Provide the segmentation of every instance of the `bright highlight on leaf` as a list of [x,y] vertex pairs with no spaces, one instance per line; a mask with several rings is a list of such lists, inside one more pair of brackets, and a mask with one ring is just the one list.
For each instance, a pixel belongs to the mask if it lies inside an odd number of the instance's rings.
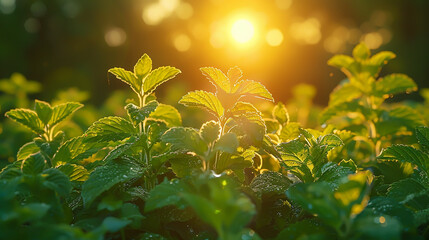
[[236,21],[235,21],[231,29],[231,34],[233,38],[233,39],[239,43],[244,43],[248,42],[253,38],[255,30],[253,25],[249,20],[245,19],[240,19]]

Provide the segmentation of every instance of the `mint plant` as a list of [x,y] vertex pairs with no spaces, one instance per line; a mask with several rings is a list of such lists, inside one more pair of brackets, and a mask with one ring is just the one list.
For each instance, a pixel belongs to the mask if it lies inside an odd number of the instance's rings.
[[[384,104],[385,100],[399,93],[408,93],[417,90],[417,86],[411,78],[404,74],[392,74],[382,77],[378,77],[383,66],[396,57],[394,53],[387,51],[380,52],[372,56],[368,48],[365,44],[361,43],[353,49],[353,57],[342,55],[337,55],[331,58],[328,62],[329,65],[339,68],[347,77],[331,94],[328,108],[325,109],[321,116],[322,123],[330,120],[340,129],[344,129],[352,131],[356,136],[353,141],[356,142],[362,141],[370,144],[369,148],[370,156],[373,161],[380,152],[381,148],[385,146],[385,141],[389,141],[396,136],[406,135],[416,127],[424,124],[419,113],[412,108],[402,105],[397,106],[390,104]],[[343,119],[338,121],[333,121],[334,117],[339,117]]]
[[[372,56],[365,44],[359,44],[353,51],[353,57],[338,55],[329,60],[330,65],[340,68],[348,77],[331,94],[329,105],[321,114],[322,126],[314,126],[320,109],[310,103],[315,90],[308,86],[299,86],[292,103],[260,105],[247,101],[252,98],[274,101],[269,91],[259,82],[244,79],[240,69],[234,66],[226,73],[211,67],[201,68],[202,73],[217,89],[213,92],[198,90],[187,93],[178,103],[202,109],[213,119],[202,124],[199,129],[183,126],[180,112],[172,106],[158,102],[155,93],[157,87],[178,75],[180,70],[169,66],[152,69],[152,60],[145,54],[138,60],[132,71],[114,67],[108,71],[130,86],[138,96],[123,107],[125,117],[109,116],[96,120],[83,132],[68,136],[66,120],[84,105],[74,102],[53,105],[36,99],[34,109],[18,108],[6,112],[8,124],[15,122],[25,127],[34,137],[20,148],[15,157],[0,172],[0,237],[15,239],[278,239],[424,239],[429,237],[429,128],[425,126],[426,103],[387,103],[387,98],[400,93],[414,91],[417,85],[404,74],[379,75],[382,66],[396,56],[391,52],[381,52]],[[11,81],[0,80],[0,89],[9,93],[24,89],[25,94],[35,90],[34,84],[27,89],[22,76],[14,75]],[[92,116],[102,116],[91,108]],[[288,111],[287,106],[298,109]]]

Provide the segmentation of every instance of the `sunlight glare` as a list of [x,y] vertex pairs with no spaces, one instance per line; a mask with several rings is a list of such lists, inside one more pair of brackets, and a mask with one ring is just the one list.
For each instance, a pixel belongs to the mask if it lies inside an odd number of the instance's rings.
[[253,24],[249,21],[245,19],[240,19],[236,21],[235,21],[231,29],[231,34],[235,41],[239,43],[244,43],[248,42],[253,38],[254,34],[254,28]]

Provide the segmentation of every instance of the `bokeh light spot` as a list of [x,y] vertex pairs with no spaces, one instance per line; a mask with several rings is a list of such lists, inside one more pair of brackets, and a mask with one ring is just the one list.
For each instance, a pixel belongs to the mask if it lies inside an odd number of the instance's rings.
[[143,10],[143,12],[142,17],[144,22],[148,25],[157,25],[166,17],[167,13],[163,6],[157,3],[153,3],[149,5]]
[[310,18],[302,22],[296,22],[291,25],[290,32],[293,38],[294,37],[299,43],[304,44],[316,44],[320,41],[321,37],[321,33],[320,29],[321,25],[319,20],[315,18]]
[[383,42],[383,38],[381,34],[377,32],[374,32],[366,34],[363,38],[364,43],[368,46],[368,48],[372,49],[376,49],[380,47]]
[[177,36],[173,39],[173,44],[176,49],[180,52],[184,52],[189,50],[191,46],[191,39],[187,36],[189,35],[183,34],[181,34]]
[[187,19],[191,18],[193,14],[193,8],[191,4],[185,2],[181,2],[179,6],[176,9],[176,14],[178,18],[186,20]]
[[231,34],[233,38],[233,39],[239,43],[244,43],[248,42],[253,38],[254,34],[254,28],[253,24],[249,21],[245,19],[240,19],[236,21],[235,21],[231,29]]
[[273,46],[279,46],[283,41],[283,37],[284,39],[282,32],[278,29],[272,29],[268,31],[266,35],[266,40],[268,44],[268,45]]
[[25,21],[24,26],[25,30],[30,33],[35,33],[39,31],[40,27],[40,23],[37,19],[33,18],[29,18]]
[[0,11],[4,14],[8,14],[12,13],[15,9],[16,6],[15,1],[16,0],[0,0]]
[[127,37],[125,32],[123,29],[116,27],[109,29],[105,34],[105,40],[108,46],[113,47],[117,47],[121,45],[126,41],[126,37]]
[[382,224],[384,224],[386,221],[385,217],[382,216],[379,218],[379,222]]

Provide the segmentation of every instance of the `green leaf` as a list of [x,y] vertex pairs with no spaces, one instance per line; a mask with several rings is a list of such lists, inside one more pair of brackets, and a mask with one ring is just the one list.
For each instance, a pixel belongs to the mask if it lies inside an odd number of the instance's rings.
[[40,151],[39,147],[33,142],[29,142],[25,144],[18,150],[17,157],[17,161],[23,160],[30,156],[32,154],[36,153]]
[[427,167],[429,164],[429,157],[423,152],[410,146],[404,145],[393,145],[383,150],[379,156],[377,158],[381,160],[397,160],[404,163],[408,162],[412,164],[417,166],[420,170],[427,172]]
[[227,73],[227,77],[228,77],[231,84],[232,85],[233,85],[241,79],[243,75],[242,71],[239,67],[235,66],[235,67],[230,68]]
[[101,226],[104,230],[112,233],[117,232],[132,222],[131,220],[125,219],[120,219],[115,217],[111,217],[109,216],[104,219]]
[[362,91],[351,83],[345,83],[345,84],[337,86],[330,95],[329,102],[329,106],[333,106],[346,102],[348,102],[360,97],[362,95]]
[[248,149],[243,152],[239,154],[233,154],[235,155],[225,152],[221,153],[216,163],[216,171],[218,172],[222,172],[226,170],[232,170],[236,176],[237,176],[240,181],[244,181],[245,179],[245,174],[244,169],[247,168],[252,167],[253,163],[253,158],[255,155],[255,151],[250,149]]
[[221,127],[218,122],[216,122],[212,120],[213,121],[211,121],[204,123],[200,129],[200,134],[203,140],[208,144],[218,140],[221,133]]
[[317,181],[323,181],[328,183],[333,189],[337,189],[338,187],[342,182],[344,178],[350,174],[356,173],[351,168],[338,165],[332,162],[328,162],[322,166],[320,176]]
[[58,171],[59,170],[65,174],[67,177],[68,175],[69,180],[73,182],[74,181],[83,182],[87,180],[89,176],[89,172],[82,166],[74,164],[66,164],[58,167]]
[[152,69],[152,61],[148,55],[146,54],[144,54],[138,61],[134,67],[134,72],[137,77],[139,79],[139,83],[140,87],[143,81],[142,80],[149,74]]
[[287,110],[284,104],[280,102],[278,102],[276,106],[273,108],[272,113],[273,118],[277,120],[281,125],[284,125],[289,123],[289,115]]
[[33,131],[34,133],[39,134],[43,134],[44,132],[44,127],[42,122],[34,111],[26,109],[16,109],[8,111],[5,115],[5,116],[18,123],[19,123]]
[[150,195],[145,204],[145,212],[147,212],[167,206],[174,205],[181,209],[186,208],[186,203],[182,200],[181,195],[185,190],[183,183],[176,179],[176,180],[169,181],[165,179],[162,183],[156,186],[151,190]]
[[300,130],[300,124],[296,122],[290,122],[285,126],[283,126],[280,132],[280,139],[284,142],[292,140],[298,137],[299,137],[300,133],[299,128]]
[[252,96],[272,101],[274,101],[274,100],[271,94],[265,87],[265,86],[258,82],[251,80],[242,80],[235,85],[233,91],[235,93],[246,96]]
[[116,146],[107,154],[103,160],[103,161],[107,162],[115,159],[121,156],[138,142],[138,138],[133,136],[126,140],[122,143]]
[[345,115],[351,113],[362,113],[367,116],[366,112],[367,110],[357,101],[351,101],[349,102],[343,102],[333,106],[328,106],[321,114],[320,118],[320,122],[324,123],[332,118],[337,116],[341,116],[343,114]]
[[375,83],[375,94],[380,97],[387,98],[391,95],[397,94],[399,93],[415,91],[417,90],[417,86],[415,82],[409,77],[403,74],[391,74],[387,76],[386,77],[382,78]]
[[213,93],[200,90],[190,92],[184,96],[183,95],[182,99],[178,102],[184,105],[189,107],[192,106],[202,108],[208,111],[214,115],[218,118],[220,118],[224,113],[224,109],[222,105],[219,100]]
[[198,132],[198,131],[192,128],[177,127],[173,127],[166,132],[161,138],[162,142],[171,143],[173,150],[187,150],[192,151],[201,156],[204,156],[207,149],[207,145],[201,137]]
[[59,195],[64,196],[68,195],[72,189],[69,179],[66,175],[59,170],[54,168],[50,168],[43,171],[42,175],[45,181],[43,183],[44,186],[53,190],[57,192]]
[[393,52],[387,51],[382,51],[372,56],[369,61],[372,64],[380,67],[386,64],[387,64],[387,62],[395,58],[396,56]]
[[101,194],[116,185],[116,184],[126,182],[134,178],[138,178],[142,176],[144,170],[142,166],[138,163],[131,159],[126,158],[122,157],[122,158],[113,160],[107,163],[103,166],[96,168],[90,175],[87,181],[85,181],[82,187],[82,196],[85,206],[89,207],[94,200]]
[[221,136],[217,142],[215,143],[214,148],[215,151],[221,151],[231,153],[235,153],[239,145],[239,143],[237,137],[235,133],[229,132],[231,133],[227,133]]
[[288,166],[295,166],[298,164],[304,163],[307,157],[308,157],[309,151],[308,147],[304,145],[301,141],[297,140],[293,140],[288,142],[279,144],[277,148],[282,157],[282,160],[285,161]]
[[42,172],[45,166],[45,160],[41,154],[40,153],[36,153],[31,155],[22,162],[21,169],[24,174],[29,174],[34,175],[38,174]]
[[143,83],[143,86],[144,94],[147,95],[151,94],[158,86],[167,81],[173,78],[178,74],[182,72],[178,69],[173,67],[168,66],[164,66],[156,69],[151,72],[146,78]]
[[401,203],[411,207],[418,210],[422,210],[429,207],[429,199],[428,195],[429,189],[416,180],[411,178],[407,178],[397,181],[390,185],[387,192],[387,196],[392,198]]
[[363,43],[359,43],[353,50],[353,56],[356,60],[361,61],[367,60],[370,56],[371,54],[369,48]]
[[344,69],[343,68],[349,71],[350,71],[350,67],[354,61],[355,60],[351,57],[346,55],[336,55],[334,56],[328,60],[328,65],[336,67],[340,69]]
[[227,76],[219,69],[211,67],[202,67],[200,69],[203,74],[216,88],[220,87],[221,89],[227,93],[231,93],[231,83]]
[[332,189],[328,183],[324,182],[316,182],[314,183],[306,183],[308,184],[300,183],[296,184],[290,187],[286,192],[287,197],[294,202],[298,204],[305,210],[311,213],[315,214],[326,223],[332,226],[337,227],[341,226],[341,212],[334,197],[333,196]]
[[117,197],[112,195],[108,195],[104,197],[103,197],[97,207],[98,212],[99,211],[105,209],[109,211],[113,211],[117,210],[121,208],[123,204],[123,201]]
[[380,114],[380,121],[375,123],[377,132],[380,136],[385,136],[389,134],[393,134],[399,131],[406,129],[410,131],[414,131],[417,126],[425,125],[423,119],[419,112],[414,108],[405,105],[401,105],[384,111]]
[[369,201],[368,205],[365,210],[371,212],[371,214],[376,215],[383,216],[388,215],[396,218],[400,221],[403,226],[412,227],[414,223],[414,219],[413,212],[408,208],[398,202],[392,198],[386,197],[380,196],[382,197],[374,197]]
[[336,147],[342,146],[344,144],[343,142],[337,135],[333,134],[329,134],[322,136],[319,142],[319,146],[326,152],[327,152]]
[[366,202],[365,198],[369,192],[370,189],[368,183],[367,185],[368,179],[368,174],[370,173],[364,172],[360,172],[348,176],[348,180],[340,185],[334,194],[335,199],[337,200],[341,208],[344,209],[347,214],[357,214],[361,212],[364,208],[366,206]]
[[35,100],[35,110],[39,118],[45,125],[48,124],[51,118],[53,111],[49,103],[43,101],[37,100]]
[[[352,232],[359,237],[356,239],[372,239],[395,240],[399,240],[404,238],[400,236],[403,234],[403,227],[397,218],[387,215],[379,216],[372,214],[367,214],[369,215],[358,216],[354,221]],[[383,221],[379,220],[383,218]]]
[[155,100],[151,101],[141,108],[140,108],[132,103],[127,104],[125,108],[127,111],[128,115],[134,124],[134,126],[136,126],[147,118],[157,108],[159,103]]
[[140,81],[139,80],[134,73],[126,70],[122,68],[112,68],[108,70],[108,72],[113,74],[120,80],[126,83],[131,87],[133,91],[140,95],[142,82]]
[[177,177],[182,178],[188,176],[192,176],[193,174],[201,172],[202,167],[202,163],[201,159],[197,156],[189,154],[178,154],[178,155],[174,157],[169,159],[171,166],[172,171],[176,174]]
[[53,157],[51,161],[53,166],[58,166],[64,163],[78,163],[79,161],[89,157],[107,145],[106,143],[102,142],[95,141],[89,142],[87,140],[84,136],[80,136],[71,139],[65,142],[57,151]]
[[127,120],[123,118],[114,116],[115,117],[106,117],[99,120],[93,123],[88,129],[84,135],[92,141],[116,141],[124,139],[133,135],[137,134],[137,130],[132,123]]
[[168,127],[182,126],[182,121],[181,116],[177,109],[174,107],[170,105],[163,104],[159,104],[157,108],[149,115],[149,117],[154,119],[161,120],[165,121]]
[[415,131],[416,133],[416,138],[417,138],[420,145],[424,151],[429,152],[429,128],[425,126],[419,126],[421,127],[417,127]]
[[251,183],[250,185],[251,189],[259,195],[257,196],[268,195],[276,194],[279,195],[283,195],[292,183],[292,181],[287,177],[280,173],[271,171],[266,171],[254,178]]
[[67,103],[61,104],[53,107],[52,110],[52,116],[49,122],[49,126],[53,126],[59,123],[64,120],[72,114],[83,106],[82,104],[75,102],[69,102]]

